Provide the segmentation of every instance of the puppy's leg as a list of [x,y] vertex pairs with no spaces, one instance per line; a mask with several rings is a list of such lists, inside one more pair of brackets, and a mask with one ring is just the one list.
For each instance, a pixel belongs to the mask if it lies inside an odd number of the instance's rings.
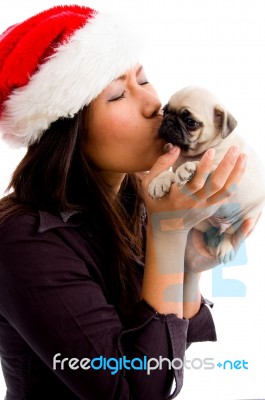
[[160,198],[170,191],[171,184],[175,182],[175,173],[171,171],[163,171],[163,172],[159,174],[156,178],[153,179],[149,186],[148,190],[148,194],[153,198]]
[[212,242],[211,245],[208,244],[207,247],[208,250],[211,255],[218,259],[220,263],[227,263],[233,260],[236,254],[234,247],[233,247],[231,239],[232,239],[232,235],[225,233],[224,233],[220,236],[220,240],[216,243],[215,247]]
[[192,162],[187,162],[178,167],[176,171],[175,172],[175,182],[179,188],[182,188],[187,182],[191,180],[195,173],[197,168],[197,166],[199,163],[198,161],[194,161]]
[[193,162],[187,162],[178,167],[175,173],[171,171],[164,171],[155,178],[153,180],[149,185],[148,194],[153,198],[162,198],[165,194],[169,192],[172,183],[176,183],[179,188],[182,188],[188,181],[192,179],[196,171],[197,166],[199,162],[195,161]]

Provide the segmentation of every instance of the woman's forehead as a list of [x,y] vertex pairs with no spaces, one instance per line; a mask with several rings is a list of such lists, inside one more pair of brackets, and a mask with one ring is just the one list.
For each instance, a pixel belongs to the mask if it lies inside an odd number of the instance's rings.
[[143,71],[143,65],[139,65],[138,63],[138,65],[128,70],[123,74],[114,80],[114,81],[121,80],[125,80],[128,74],[133,73],[137,74],[136,75],[140,74],[141,71]]

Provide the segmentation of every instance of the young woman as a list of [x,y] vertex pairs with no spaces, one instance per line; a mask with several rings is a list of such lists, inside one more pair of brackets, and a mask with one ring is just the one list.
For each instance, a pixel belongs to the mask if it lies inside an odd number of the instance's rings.
[[[170,145],[164,153],[165,144],[156,134],[162,118],[161,104],[138,59],[138,44],[130,31],[113,17],[97,13],[87,7],[65,6],[50,9],[8,29],[0,39],[0,131],[3,139],[12,145],[28,147],[26,154],[14,172],[6,195],[0,203],[0,356],[7,389],[6,399],[101,399],[148,399],[157,400],[175,398],[182,386],[184,353],[189,343],[216,339],[213,321],[205,300],[199,295],[198,272],[217,263],[209,257],[207,266],[198,252],[196,271],[185,270],[196,257],[190,233],[194,225],[214,212],[215,206],[227,198],[243,174],[246,157],[235,148],[231,148],[213,174],[210,183],[204,184],[213,164],[214,153],[211,149],[203,157],[193,180],[188,183],[189,195],[174,186],[166,197],[158,201],[148,196],[148,185],[154,177],[171,166],[178,157],[179,149]],[[246,220],[243,233],[233,239],[238,246],[250,229],[251,223]],[[174,379],[176,384],[174,393],[170,394]],[[162,357],[169,361],[158,364]],[[175,358],[175,369],[170,363]]]

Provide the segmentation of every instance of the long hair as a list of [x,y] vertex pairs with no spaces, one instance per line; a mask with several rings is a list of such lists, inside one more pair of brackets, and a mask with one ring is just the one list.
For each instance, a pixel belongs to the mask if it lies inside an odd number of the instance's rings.
[[25,213],[31,210],[43,210],[53,213],[74,210],[92,213],[104,223],[104,231],[107,239],[109,256],[113,266],[113,277],[112,294],[117,303],[130,301],[130,296],[135,296],[136,287],[142,272],[143,260],[142,216],[144,210],[140,185],[135,174],[127,174],[123,181],[119,192],[114,201],[110,193],[110,188],[90,162],[85,154],[85,144],[89,135],[85,115],[89,108],[85,108],[77,113],[74,118],[59,119],[51,125],[38,142],[29,146],[26,154],[13,173],[6,191],[13,191],[0,200],[0,223],[12,216]]

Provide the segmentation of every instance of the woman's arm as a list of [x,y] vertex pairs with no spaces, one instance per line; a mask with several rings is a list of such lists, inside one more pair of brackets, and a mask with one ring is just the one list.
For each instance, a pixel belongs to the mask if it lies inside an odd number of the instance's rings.
[[196,276],[186,274],[186,292],[184,300],[184,258],[188,232],[199,222],[213,214],[218,207],[233,193],[244,171],[246,159],[244,155],[239,155],[237,148],[232,147],[211,175],[206,184],[206,180],[212,169],[214,158],[214,151],[206,151],[199,164],[194,178],[186,184],[184,190],[179,189],[176,185],[172,185],[169,194],[161,199],[151,199],[148,195],[148,187],[153,178],[166,170],[175,162],[179,152],[178,148],[160,157],[149,173],[143,177],[142,184],[148,219],[147,224],[147,241],[145,271],[142,292],[142,297],[158,311],[162,313],[174,313],[182,319],[184,308],[183,304],[193,294],[187,292],[194,286],[195,303],[191,306],[186,307],[185,315],[193,316],[199,308],[200,300]]
[[147,226],[146,255],[144,276],[141,294],[142,298],[147,300],[158,312],[168,314],[172,313],[176,314],[179,318],[183,318],[183,291],[184,269],[184,257],[188,231],[182,230],[171,231],[167,230],[161,230],[153,222],[153,225],[149,224]]

